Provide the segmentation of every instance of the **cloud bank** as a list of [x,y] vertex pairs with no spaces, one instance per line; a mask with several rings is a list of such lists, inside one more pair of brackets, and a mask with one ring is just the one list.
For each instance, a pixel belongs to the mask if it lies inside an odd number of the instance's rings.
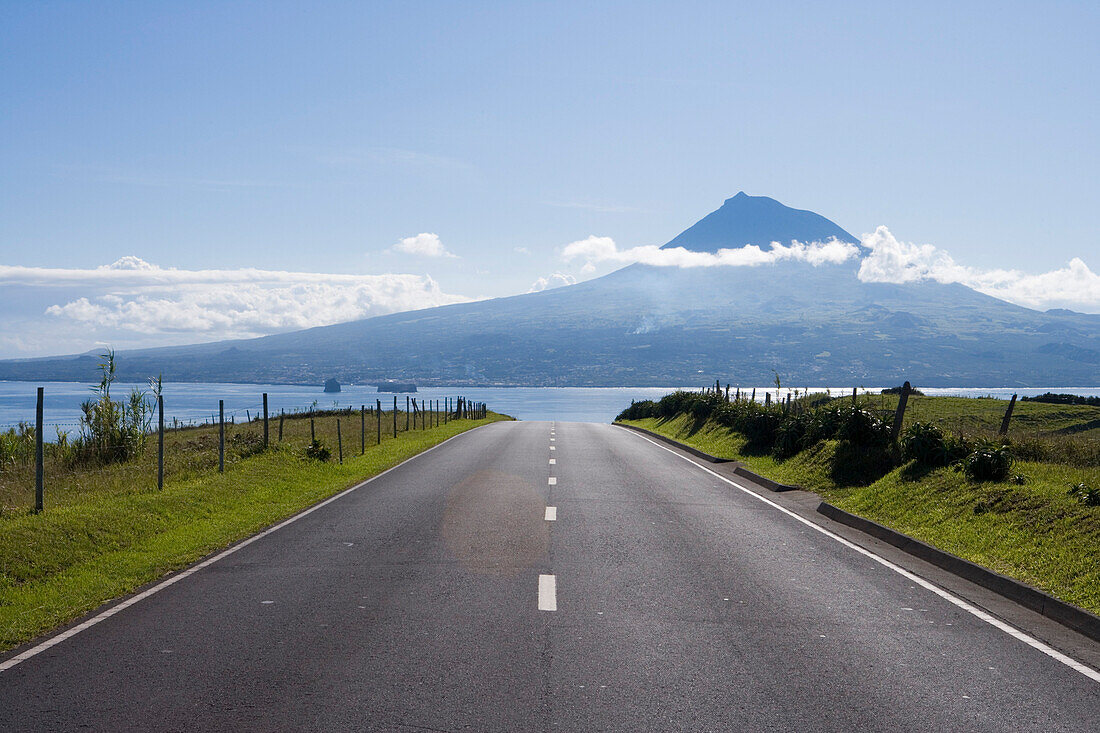
[[1039,274],[1030,274],[1015,270],[974,268],[956,263],[948,253],[931,245],[915,245],[897,240],[886,226],[880,226],[873,233],[864,235],[859,246],[838,241],[804,243],[795,241],[787,245],[773,242],[769,251],[752,245],[709,253],[692,251],[681,247],[665,249],[649,245],[620,250],[612,238],[592,236],[566,245],[561,254],[566,261],[583,260],[582,272],[591,274],[599,263],[631,264],[636,263],[665,267],[759,266],[785,261],[805,262],[812,265],[841,264],[850,260],[859,260],[858,278],[864,282],[907,283],[928,280],[944,283],[959,283],[983,293],[1023,306],[1040,310],[1057,307],[1100,314],[1100,275],[1093,273],[1082,259],[1074,258],[1065,267]]
[[396,252],[427,257],[433,257],[456,258],[457,256],[445,249],[438,235],[431,233],[420,233],[415,236],[403,238],[391,248]]
[[540,292],[549,289],[575,284],[577,281],[575,277],[566,273],[556,272],[546,277],[539,277],[528,289],[527,293]]
[[1060,307],[1092,313],[1100,312],[1100,275],[1093,273],[1081,258],[1073,258],[1066,267],[1039,274],[1030,274],[1015,270],[993,269],[985,270],[957,264],[948,253],[931,245],[917,245],[898,241],[886,226],[880,226],[874,232],[863,237],[862,245],[871,252],[861,262],[858,277],[863,282],[907,283],[926,279],[944,283],[960,283],[983,293],[1024,306],[1041,310],[1054,307]]
[[470,300],[462,296],[444,293],[431,277],[407,274],[357,275],[271,271],[247,268],[234,270],[184,270],[160,267],[128,255],[109,265],[86,269],[76,269],[0,266],[0,286],[26,286],[63,291],[64,298],[44,309],[52,324],[79,325],[83,336],[101,338],[128,332],[132,335],[187,334],[187,340],[245,338]]
[[753,244],[738,248],[720,249],[715,253],[699,252],[680,247],[664,249],[656,246],[641,246],[620,250],[611,238],[590,236],[588,238],[570,243],[563,250],[562,255],[567,261],[582,258],[586,261],[581,271],[593,272],[597,263],[610,262],[625,264],[639,263],[648,265],[686,268],[721,266],[753,266],[773,263],[786,260],[807,262],[813,265],[838,264],[859,256],[859,250],[856,245],[835,240],[807,244],[795,241],[788,246],[775,242],[768,251]]

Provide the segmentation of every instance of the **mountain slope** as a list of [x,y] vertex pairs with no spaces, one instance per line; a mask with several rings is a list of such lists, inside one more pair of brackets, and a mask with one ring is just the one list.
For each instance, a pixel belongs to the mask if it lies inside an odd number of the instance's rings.
[[[316,382],[332,376],[349,383],[396,379],[432,383],[564,385],[647,385],[692,384],[718,376],[734,384],[769,383],[775,370],[788,382],[806,385],[896,384],[906,379],[925,386],[1095,385],[1100,347],[1100,317],[1063,311],[1043,313],[1009,304],[959,285],[924,282],[897,285],[860,282],[853,263],[815,267],[798,261],[755,267],[665,268],[633,265],[592,281],[544,292],[414,311],[255,339],[119,353],[120,377],[140,380],[159,373],[172,380]],[[666,245],[706,249],[829,238],[854,241],[850,234],[818,214],[791,209],[771,199],[740,194]],[[87,356],[0,362],[0,379],[93,379],[96,357]]]

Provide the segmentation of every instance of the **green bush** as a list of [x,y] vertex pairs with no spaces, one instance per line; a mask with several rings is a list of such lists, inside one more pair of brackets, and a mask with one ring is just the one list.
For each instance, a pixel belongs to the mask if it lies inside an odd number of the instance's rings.
[[889,442],[891,437],[891,428],[879,418],[869,411],[853,407],[843,409],[835,437],[858,446],[881,446]]
[[1067,493],[1086,506],[1095,507],[1100,505],[1100,490],[1089,486],[1088,484],[1082,482],[1072,485],[1070,489]]
[[925,465],[934,467],[946,466],[961,460],[971,453],[973,449],[967,440],[961,436],[946,436],[938,426],[930,422],[914,422],[906,428],[899,441],[903,457],[907,460],[916,460]]
[[967,477],[975,481],[1003,481],[1007,479],[1010,473],[1014,460],[1010,447],[1005,444],[1001,444],[986,441],[980,444],[962,460],[962,468]]
[[331,458],[331,453],[324,445],[321,441],[315,439],[305,448],[304,453],[307,458],[319,461],[327,461]]
[[616,418],[616,421],[627,420],[635,420],[644,419],[656,416],[656,404],[651,400],[645,400],[637,402],[632,401],[631,405],[620,413]]

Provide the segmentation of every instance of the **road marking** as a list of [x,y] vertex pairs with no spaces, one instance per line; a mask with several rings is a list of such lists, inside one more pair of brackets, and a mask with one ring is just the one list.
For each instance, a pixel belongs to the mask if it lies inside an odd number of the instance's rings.
[[556,449],[556,447],[552,445],[551,444],[550,449],[551,451],[555,451]]
[[556,596],[556,579],[554,575],[546,574],[539,575],[538,594],[538,610],[543,611],[557,611]]
[[278,524],[248,538],[211,557],[168,578],[162,582],[107,609],[95,616],[28,649],[0,663],[0,673],[10,669],[32,657],[39,654],[126,609],[257,541],[343,497],[457,438],[470,434],[484,426],[480,426],[451,437],[411,457],[392,467],[290,517]]
[[556,477],[549,477],[548,482],[549,485],[556,485],[557,483]]
[[552,458],[550,459],[549,460],[549,465],[556,465],[556,459]]
[[545,510],[545,515],[544,517],[545,521],[556,521],[557,515],[555,506],[547,506]]
[[854,550],[939,596],[950,603],[1096,682],[1100,683],[1100,672],[1058,651],[1039,640],[991,615],[949,592],[862,547],[760,495],[736,482],[649,438],[631,431],[636,436],[690,463],[694,466],[789,516],[818,532]]

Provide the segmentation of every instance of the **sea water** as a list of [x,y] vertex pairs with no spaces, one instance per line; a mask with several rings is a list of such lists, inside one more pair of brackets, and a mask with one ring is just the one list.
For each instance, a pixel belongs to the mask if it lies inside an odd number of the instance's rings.
[[[218,400],[224,400],[226,420],[241,422],[262,413],[262,393],[268,393],[269,416],[277,416],[280,411],[295,412],[374,405],[380,399],[385,410],[393,407],[394,393],[379,393],[374,385],[344,385],[339,393],[324,393],[322,386],[259,384],[166,382],[163,388],[166,424],[210,422],[218,413]],[[578,421],[608,423],[634,400],[657,399],[679,388],[675,387],[421,387],[416,394],[396,394],[399,409],[404,410],[407,396],[420,402],[460,397],[476,402],[485,402],[491,410],[523,420]],[[70,434],[79,428],[80,403],[94,397],[92,383],[0,381],[0,429],[5,430],[22,422],[34,424],[37,386],[44,386],[44,418],[47,440],[54,432],[54,426]],[[1046,387],[1038,388],[921,388],[926,395],[1008,398],[1013,394],[1033,396],[1048,392],[1100,397],[1100,387]],[[114,383],[111,394],[115,400],[125,400],[133,388],[148,390],[148,384]],[[770,390],[775,398],[775,387],[756,387],[758,401]],[[828,388],[832,395],[850,394],[851,387]],[[743,393],[751,393],[753,387],[741,387]],[[880,388],[867,388],[868,392],[877,393]]]

